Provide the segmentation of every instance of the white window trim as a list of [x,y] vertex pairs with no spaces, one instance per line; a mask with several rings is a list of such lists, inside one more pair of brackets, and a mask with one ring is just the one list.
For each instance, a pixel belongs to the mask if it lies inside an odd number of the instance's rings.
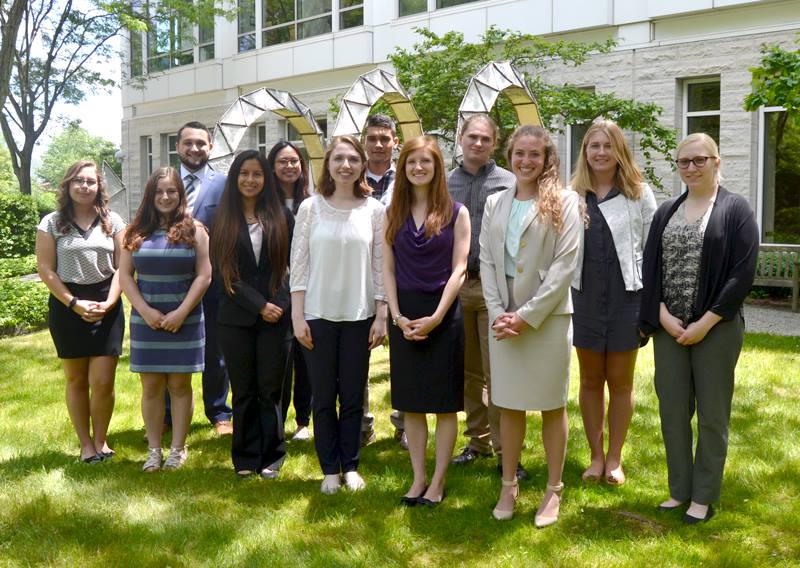
[[[688,102],[689,96],[688,91],[690,85],[706,83],[719,83],[721,87],[721,80],[720,76],[709,76],[700,78],[687,79],[683,79],[682,92],[682,133],[684,138],[688,133],[688,119],[691,118],[709,116],[717,116],[721,118],[721,108],[709,111],[688,111]],[[720,98],[719,107],[721,107],[721,88],[720,89]]]
[[765,166],[764,162],[766,113],[775,112],[781,112],[787,110],[781,106],[771,106],[765,107],[761,106],[758,111],[758,140],[757,151],[758,155],[757,166],[757,188],[755,216],[759,230],[759,235],[763,235],[763,211],[764,189],[764,170]]

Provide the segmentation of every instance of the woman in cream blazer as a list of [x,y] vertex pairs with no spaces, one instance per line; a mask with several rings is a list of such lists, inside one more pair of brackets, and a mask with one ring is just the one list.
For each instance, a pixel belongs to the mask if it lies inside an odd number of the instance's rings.
[[569,288],[576,262],[581,230],[577,193],[562,190],[558,175],[559,160],[553,143],[546,130],[524,124],[510,136],[507,150],[509,163],[517,179],[515,187],[489,196],[485,207],[480,238],[481,279],[493,337],[489,340],[490,362],[493,381],[492,402],[500,408],[503,473],[502,490],[493,515],[500,520],[510,519],[519,493],[515,473],[525,433],[525,411],[530,410],[542,411],[543,442],[548,464],[547,490],[535,518],[536,527],[553,524],[558,518],[568,428],[566,410],[571,342],[571,318],[572,306]]

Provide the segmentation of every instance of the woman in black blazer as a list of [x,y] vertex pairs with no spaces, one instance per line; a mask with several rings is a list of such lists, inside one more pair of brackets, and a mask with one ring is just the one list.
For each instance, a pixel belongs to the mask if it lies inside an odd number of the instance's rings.
[[283,376],[289,349],[289,321],[288,260],[294,221],[291,213],[283,204],[268,174],[269,168],[266,159],[254,149],[239,154],[232,163],[212,231],[212,264],[225,292],[221,297],[217,319],[220,346],[226,361],[233,394],[233,419],[232,458],[235,471],[243,477],[258,473],[265,478],[276,478],[285,457],[285,441],[280,409]]

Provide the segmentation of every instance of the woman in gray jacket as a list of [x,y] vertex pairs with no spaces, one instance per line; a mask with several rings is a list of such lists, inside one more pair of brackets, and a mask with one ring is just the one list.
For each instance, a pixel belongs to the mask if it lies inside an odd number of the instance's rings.
[[[578,355],[580,370],[579,402],[591,454],[591,463],[582,476],[585,481],[604,481],[617,485],[626,482],[621,462],[622,449],[634,408],[633,378],[639,340],[637,329],[638,306],[640,302],[642,253],[656,205],[652,190],[645,183],[619,126],[608,120],[597,120],[591,125],[583,139],[578,161],[571,183],[572,187],[582,198],[585,208],[584,219],[586,226],[572,285],[574,342]],[[608,419],[608,452],[604,453],[605,384],[609,390]]]

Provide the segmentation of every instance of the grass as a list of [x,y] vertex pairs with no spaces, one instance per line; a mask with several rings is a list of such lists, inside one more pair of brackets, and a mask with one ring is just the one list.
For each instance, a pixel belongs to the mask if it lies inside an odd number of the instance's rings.
[[370,383],[379,441],[363,450],[360,470],[369,485],[361,494],[320,495],[320,475],[312,443],[293,443],[279,481],[238,480],[233,473],[229,455],[229,439],[217,439],[204,419],[199,394],[199,377],[195,377],[197,406],[189,439],[189,462],[178,472],[146,475],[139,471],[145,456],[139,407],[140,381],[128,371],[128,358],[120,361],[117,377],[117,401],[109,439],[119,455],[110,463],[90,467],[77,463],[78,446],[63,401],[63,377],[47,331],[0,341],[0,565],[109,566],[443,566],[672,566],[676,565],[753,566],[800,565],[800,391],[797,384],[800,367],[800,339],[748,334],[738,368],[727,470],[718,515],[707,525],[683,527],[679,514],[658,514],[654,505],[667,497],[665,465],[652,377],[652,348],[641,351],[636,377],[638,405],[624,456],[628,483],[620,488],[579,482],[589,457],[577,407],[577,366],[573,360],[570,403],[570,440],[564,479],[566,484],[561,520],[553,527],[536,531],[532,522],[546,479],[538,416],[531,414],[523,459],[533,478],[522,485],[515,520],[502,524],[489,516],[500,487],[494,459],[483,459],[469,467],[450,469],[447,500],[437,510],[403,509],[397,504],[411,478],[408,457],[391,438],[387,356],[382,349],[373,358]]

